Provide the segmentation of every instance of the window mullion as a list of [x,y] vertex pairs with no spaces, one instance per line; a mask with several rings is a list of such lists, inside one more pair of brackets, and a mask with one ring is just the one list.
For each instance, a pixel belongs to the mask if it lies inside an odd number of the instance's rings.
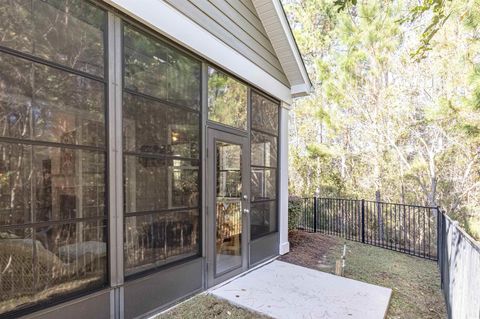
[[122,142],[122,49],[122,26],[120,18],[109,12],[108,15],[108,54],[109,58],[108,79],[108,133],[109,138],[108,157],[109,213],[109,249],[110,283],[112,287],[123,285],[124,279],[123,236],[123,165]]

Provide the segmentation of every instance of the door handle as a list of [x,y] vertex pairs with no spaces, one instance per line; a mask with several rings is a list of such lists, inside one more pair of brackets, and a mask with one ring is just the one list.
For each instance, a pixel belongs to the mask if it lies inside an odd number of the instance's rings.
[[250,213],[249,209],[244,209],[243,212],[245,214],[249,214]]

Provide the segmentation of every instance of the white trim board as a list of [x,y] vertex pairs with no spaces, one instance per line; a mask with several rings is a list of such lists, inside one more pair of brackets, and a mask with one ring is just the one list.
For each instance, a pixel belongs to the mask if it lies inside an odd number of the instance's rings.
[[280,171],[279,178],[279,206],[278,211],[279,217],[279,250],[282,255],[289,252],[288,229],[288,152],[288,133],[289,111],[285,103],[281,103],[283,107],[280,110],[280,122],[279,139],[280,143],[279,150],[279,167]]
[[288,104],[292,104],[292,96],[291,89],[280,82],[249,60],[216,37],[171,6],[162,0],[102,0],[111,5],[129,16],[155,30],[161,34],[201,56],[207,60],[222,67],[245,81]]
[[252,0],[252,1],[266,31],[274,49],[292,88],[291,92],[294,97],[309,95],[312,90],[312,84],[291,29],[280,0]]

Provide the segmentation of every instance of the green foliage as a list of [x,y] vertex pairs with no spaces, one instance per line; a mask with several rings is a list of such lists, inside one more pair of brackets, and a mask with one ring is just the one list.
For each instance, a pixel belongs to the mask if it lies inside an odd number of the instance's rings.
[[303,209],[303,202],[301,198],[297,197],[293,198],[289,198],[288,214],[288,229],[291,230],[296,230],[298,227],[299,219],[302,213]]
[[[382,199],[388,201],[442,206],[466,226],[480,213],[480,64],[480,0],[436,1],[370,1],[347,2],[346,7],[338,11],[339,1],[319,0],[290,1],[285,4],[286,10],[294,26],[294,31],[316,89],[313,96],[296,100],[290,124],[290,193],[311,196],[319,188],[321,195],[373,199],[376,191],[380,191]],[[425,27],[432,23],[427,16],[437,14],[441,23],[430,27],[431,37],[425,42]],[[432,47],[421,59],[411,55],[421,44]]]
[[[432,50],[431,42],[433,38],[441,29],[452,13],[447,10],[447,3],[452,0],[423,0],[417,5],[411,7],[407,15],[398,20],[402,23],[407,23],[411,25],[429,13],[430,17],[430,20],[424,28],[423,32],[420,37],[420,44],[411,54],[412,57],[418,60],[425,58],[428,51]],[[339,13],[351,7],[355,7],[357,4],[357,0],[337,0],[333,3],[338,9]],[[364,10],[360,13],[366,17],[372,17],[364,14],[370,12],[363,9],[367,8],[362,4],[359,10]]]
[[246,107],[247,103],[247,87],[233,78],[223,73],[212,68],[209,68],[208,87],[208,115],[211,120],[238,128],[245,128],[247,113]]
[[408,22],[412,23],[419,19],[427,13],[431,13],[430,21],[424,30],[420,37],[420,46],[415,51],[411,53],[411,56],[417,60],[425,58],[428,51],[432,50],[432,45],[431,43],[433,38],[444,25],[451,15],[451,12],[447,12],[447,3],[452,0],[423,0],[420,4],[412,8],[408,17],[402,20],[404,22]]

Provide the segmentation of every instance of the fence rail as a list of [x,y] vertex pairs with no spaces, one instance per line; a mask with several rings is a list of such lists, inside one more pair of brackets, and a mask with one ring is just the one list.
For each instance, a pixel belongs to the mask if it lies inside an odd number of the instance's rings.
[[442,289],[447,306],[448,318],[480,318],[480,243],[472,238],[443,212],[437,207],[431,207],[360,200],[310,197],[291,201],[291,205],[299,210],[298,219],[294,226],[305,231],[323,233],[337,236],[437,261],[440,270]]
[[437,207],[420,206],[361,200],[310,197],[301,199],[301,211],[297,228],[312,232],[320,232],[345,238],[428,259],[437,260],[438,256],[437,238],[439,211]]
[[448,316],[450,318],[480,318],[480,244],[468,235],[463,229],[459,227],[457,222],[451,220],[446,214],[442,213],[439,220],[439,258],[438,262],[441,276],[442,288],[446,303]]

